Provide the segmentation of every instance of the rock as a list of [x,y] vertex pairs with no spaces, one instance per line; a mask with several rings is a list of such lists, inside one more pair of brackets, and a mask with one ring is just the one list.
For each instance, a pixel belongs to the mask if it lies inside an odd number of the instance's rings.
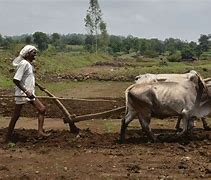
[[64,167],[64,171],[67,171],[69,169],[66,167]]
[[187,156],[186,157],[182,157],[181,160],[182,161],[187,161],[191,160],[191,158]]

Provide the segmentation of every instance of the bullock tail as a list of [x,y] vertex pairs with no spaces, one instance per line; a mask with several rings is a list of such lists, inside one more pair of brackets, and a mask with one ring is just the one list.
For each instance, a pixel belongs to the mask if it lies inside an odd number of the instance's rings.
[[205,91],[205,93],[209,95],[208,87],[207,86],[203,79],[199,73],[196,73],[196,75],[198,78],[198,88],[197,95],[196,99],[195,104],[197,107],[199,105],[202,97],[203,91]]
[[127,114],[128,110],[128,95],[129,91],[137,84],[134,84],[130,86],[125,90],[125,106],[126,106],[125,110],[125,114]]

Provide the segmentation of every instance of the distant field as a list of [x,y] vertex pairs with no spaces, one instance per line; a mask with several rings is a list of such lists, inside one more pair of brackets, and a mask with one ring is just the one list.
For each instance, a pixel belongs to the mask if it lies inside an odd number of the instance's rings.
[[[208,60],[202,60],[191,62],[168,62],[163,65],[159,58],[152,59],[144,58],[134,58],[134,54],[121,55],[117,57],[113,57],[105,54],[92,54],[83,52],[81,46],[68,46],[68,52],[55,52],[50,49],[43,53],[39,53],[37,57],[36,66],[36,75],[38,79],[51,81],[51,76],[56,81],[57,76],[78,75],[83,75],[90,74],[96,77],[100,77],[97,79],[116,80],[133,80],[136,75],[147,73],[184,73],[188,71],[193,69],[200,73],[204,77],[211,77],[211,62]],[[0,88],[9,88],[13,86],[12,79],[14,72],[13,68],[11,64],[12,60],[17,54],[17,49],[16,47],[13,53],[11,50],[0,50]],[[101,62],[102,65],[104,61],[105,62],[109,62],[111,64],[107,64],[98,66],[92,66],[97,62]],[[207,54],[211,54],[208,51]]]

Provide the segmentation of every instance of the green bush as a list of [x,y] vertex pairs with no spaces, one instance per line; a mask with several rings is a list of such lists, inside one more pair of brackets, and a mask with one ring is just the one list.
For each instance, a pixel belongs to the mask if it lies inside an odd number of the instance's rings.
[[178,51],[174,53],[169,55],[168,57],[167,55],[167,60],[170,62],[180,62],[181,60],[181,53]]
[[156,52],[151,50],[147,50],[146,52],[145,50],[144,56],[148,58],[154,58],[159,56],[160,55]]

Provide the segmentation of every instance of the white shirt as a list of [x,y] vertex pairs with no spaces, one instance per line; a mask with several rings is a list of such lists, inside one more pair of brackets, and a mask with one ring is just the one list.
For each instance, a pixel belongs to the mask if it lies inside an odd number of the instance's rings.
[[[22,60],[17,67],[15,75],[13,79],[19,80],[23,87],[28,91],[29,91],[34,94],[35,92],[35,79],[33,71],[33,67],[28,61],[24,60]],[[15,95],[18,96],[25,96],[25,94],[21,89],[16,86],[15,89]],[[27,98],[15,98],[16,101],[21,101],[23,103],[29,101],[29,99]]]

